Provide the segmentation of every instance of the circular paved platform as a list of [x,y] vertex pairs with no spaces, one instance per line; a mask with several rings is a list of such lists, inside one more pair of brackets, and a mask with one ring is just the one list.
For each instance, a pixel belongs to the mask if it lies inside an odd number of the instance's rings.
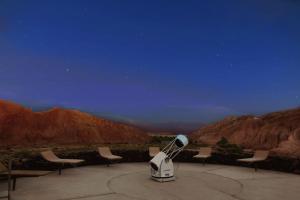
[[[177,200],[181,199],[188,200],[261,200],[280,200],[284,199],[293,200],[300,200],[300,194],[299,190],[300,182],[300,176],[296,175],[277,172],[260,170],[257,172],[250,168],[235,167],[231,166],[191,164],[187,163],[175,164],[177,177],[176,181],[164,183],[155,182],[149,178],[149,166],[145,163],[127,163],[123,164],[117,164],[110,167],[102,166],[92,166],[82,167],[64,170],[61,176],[55,173],[43,177],[35,178],[24,178],[18,180],[17,190],[12,193],[13,200],[34,200],[38,199],[49,200],[121,200],[128,200],[132,199],[143,200]],[[4,186],[1,182],[0,190],[3,190]]]

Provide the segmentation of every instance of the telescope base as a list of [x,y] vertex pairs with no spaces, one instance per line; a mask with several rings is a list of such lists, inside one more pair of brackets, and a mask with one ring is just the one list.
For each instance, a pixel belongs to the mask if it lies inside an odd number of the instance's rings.
[[175,180],[175,176],[169,177],[157,177],[151,176],[151,179],[156,181],[159,182],[167,182],[174,181]]

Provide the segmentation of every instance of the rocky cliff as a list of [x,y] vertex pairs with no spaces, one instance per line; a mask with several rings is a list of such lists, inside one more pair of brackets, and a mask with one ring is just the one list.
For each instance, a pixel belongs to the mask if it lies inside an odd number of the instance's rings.
[[300,157],[300,108],[290,110],[272,113],[261,116],[250,116],[232,117],[228,117],[223,120],[222,121],[205,126],[194,132],[191,135],[192,140],[202,143],[214,144],[223,137],[227,138],[230,142],[244,146],[245,148],[258,149],[268,149],[275,153],[287,156]]
[[144,143],[149,140],[149,136],[143,131],[136,127],[99,118],[80,111],[57,108],[42,112],[35,112],[16,104],[6,101],[0,100],[0,146],[7,146],[16,145],[20,146],[33,145],[64,144],[85,144],[108,143]]

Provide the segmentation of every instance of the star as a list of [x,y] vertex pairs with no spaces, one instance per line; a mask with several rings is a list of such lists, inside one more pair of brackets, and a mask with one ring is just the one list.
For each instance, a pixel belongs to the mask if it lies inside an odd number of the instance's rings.
[[144,35],[144,32],[140,32],[139,35],[141,37],[145,36]]
[[83,11],[81,15],[84,17],[87,16],[88,12],[88,8],[83,8]]
[[137,72],[141,72],[145,69],[144,68],[142,65],[137,68]]
[[123,76],[124,79],[128,80],[129,78],[129,77],[128,73],[124,73]]

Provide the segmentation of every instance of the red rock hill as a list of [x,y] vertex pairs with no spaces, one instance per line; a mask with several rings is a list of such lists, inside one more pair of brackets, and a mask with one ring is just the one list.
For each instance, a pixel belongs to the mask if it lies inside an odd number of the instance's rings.
[[149,140],[149,136],[143,131],[135,127],[99,118],[76,110],[72,110],[56,108],[43,112],[35,112],[16,104],[6,101],[0,100],[0,146],[18,145],[19,146],[54,144],[82,144],[105,143],[144,143]]
[[223,137],[227,138],[232,143],[243,145],[244,147],[254,149],[269,149],[278,154],[295,157],[300,157],[300,108],[296,109],[272,113],[257,117],[253,116],[228,117],[221,121],[210,125],[205,126],[192,133],[191,137],[194,141],[210,144],[214,144]]

